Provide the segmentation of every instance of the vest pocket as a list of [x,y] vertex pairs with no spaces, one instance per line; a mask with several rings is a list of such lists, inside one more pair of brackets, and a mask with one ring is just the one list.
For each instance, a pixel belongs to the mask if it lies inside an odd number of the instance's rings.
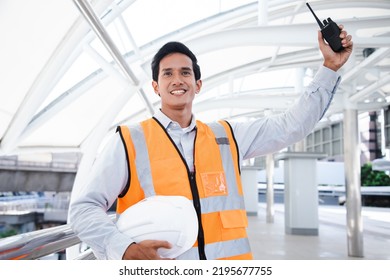
[[219,212],[222,225],[222,240],[230,240],[234,239],[243,238],[247,236],[246,231],[246,227],[248,226],[248,222],[246,214],[244,210],[227,210]]
[[203,188],[205,197],[216,196],[227,195],[228,193],[226,178],[224,172],[204,172],[200,174]]

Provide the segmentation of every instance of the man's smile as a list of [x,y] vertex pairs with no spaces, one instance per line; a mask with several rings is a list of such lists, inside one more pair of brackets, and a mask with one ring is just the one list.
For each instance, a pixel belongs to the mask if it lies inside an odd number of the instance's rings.
[[186,92],[187,91],[183,89],[179,89],[177,90],[172,90],[170,93],[171,95],[180,96],[185,94]]

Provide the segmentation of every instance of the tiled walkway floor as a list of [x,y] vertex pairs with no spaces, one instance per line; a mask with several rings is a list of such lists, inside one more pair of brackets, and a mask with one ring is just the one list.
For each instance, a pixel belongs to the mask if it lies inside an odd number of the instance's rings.
[[248,233],[255,260],[305,260],[309,259],[313,260],[328,259],[336,260],[351,259],[378,260],[390,260],[390,208],[374,208],[364,207],[362,211],[363,225],[363,251],[364,257],[360,258],[348,257],[346,218],[346,211],[345,206],[325,206],[321,205],[319,208],[319,232],[318,236],[311,236],[289,235],[285,234],[284,225],[284,208],[283,204],[275,203],[275,210],[274,223],[266,223],[266,204],[260,203],[258,209],[258,216],[249,216],[249,222]]

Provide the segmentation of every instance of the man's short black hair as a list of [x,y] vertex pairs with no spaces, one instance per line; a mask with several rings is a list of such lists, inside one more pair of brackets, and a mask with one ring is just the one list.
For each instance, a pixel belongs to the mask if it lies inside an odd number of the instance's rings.
[[192,61],[192,64],[195,77],[195,81],[200,80],[201,76],[201,73],[199,65],[197,63],[197,59],[196,57],[190,49],[182,43],[178,42],[168,42],[160,48],[158,52],[155,55],[151,64],[152,72],[152,76],[153,80],[157,82],[158,81],[159,67],[160,61],[166,56],[170,54],[176,53],[180,53],[185,55],[189,57]]

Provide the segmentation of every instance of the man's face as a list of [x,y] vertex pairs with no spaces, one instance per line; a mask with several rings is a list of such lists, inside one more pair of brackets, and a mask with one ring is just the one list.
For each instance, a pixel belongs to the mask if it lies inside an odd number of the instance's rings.
[[160,95],[161,99],[162,107],[163,112],[167,110],[184,110],[182,109],[192,110],[192,103],[195,96],[201,89],[201,80],[195,81],[195,78],[191,59],[186,55],[179,53],[174,53],[164,57],[160,62],[159,69],[158,82],[153,81],[152,85],[156,94]]

